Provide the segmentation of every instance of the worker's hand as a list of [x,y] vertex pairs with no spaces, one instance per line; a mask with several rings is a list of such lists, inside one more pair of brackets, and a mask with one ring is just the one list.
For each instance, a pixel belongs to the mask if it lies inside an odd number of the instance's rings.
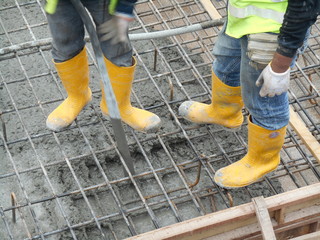
[[111,44],[115,45],[116,44],[121,44],[125,47],[130,47],[130,46],[128,34],[129,23],[134,19],[125,16],[117,15],[113,15],[111,19],[105,22],[98,27],[98,33],[101,35],[100,40],[102,41],[111,40]]
[[255,62],[262,65],[266,65],[271,62],[271,61],[276,50],[278,45],[277,39],[278,35],[269,33],[255,33],[257,34],[252,34],[248,35],[248,41],[247,54],[251,61]]
[[271,63],[267,65],[258,78],[256,82],[256,86],[260,87],[261,85],[262,87],[259,93],[261,97],[273,97],[276,95],[280,95],[288,90],[289,86],[290,74],[290,68],[288,68],[285,72],[281,73],[277,73],[273,71],[271,67]]

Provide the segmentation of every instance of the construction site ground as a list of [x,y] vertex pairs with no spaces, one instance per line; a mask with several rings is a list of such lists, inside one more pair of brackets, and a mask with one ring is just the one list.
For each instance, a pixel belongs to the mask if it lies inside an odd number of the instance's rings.
[[[46,128],[46,119],[50,112],[66,98],[66,93],[54,67],[51,57],[51,38],[41,0],[0,0],[0,202],[0,239],[123,239],[207,214],[250,202],[252,198],[260,196],[268,197],[320,182],[320,164],[312,147],[320,143],[320,37],[319,20],[312,28],[309,46],[299,58],[291,73],[289,96],[291,112],[298,120],[298,124],[291,123],[288,127],[284,145],[281,151],[281,162],[277,170],[250,186],[226,191],[215,184],[213,177],[218,169],[242,158],[247,153],[247,119],[239,132],[228,132],[215,125],[199,125],[186,121],[178,115],[178,108],[183,101],[192,100],[209,103],[211,94],[211,71],[214,58],[211,52],[221,26],[165,38],[133,41],[134,53],[137,63],[131,98],[133,105],[150,111],[158,115],[162,121],[161,129],[155,134],[139,133],[124,125],[126,135],[133,160],[136,174],[129,177],[124,173],[123,162],[119,155],[110,121],[102,115],[99,105],[101,99],[100,78],[90,42],[87,43],[90,68],[90,84],[93,94],[93,100],[80,114],[72,125],[66,130],[54,133]],[[226,16],[226,1],[192,0],[139,0],[136,6],[136,21],[131,24],[130,34],[167,30],[204,22]],[[300,127],[307,129],[312,139],[310,144],[299,133]],[[244,108],[243,113],[246,119],[248,112]]]

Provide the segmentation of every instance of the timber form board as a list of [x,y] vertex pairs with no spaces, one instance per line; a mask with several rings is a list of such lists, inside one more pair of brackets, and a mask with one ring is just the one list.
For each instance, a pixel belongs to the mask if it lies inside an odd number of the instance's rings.
[[[165,239],[169,240],[190,240],[205,239],[209,240],[224,239],[244,239],[248,240],[259,239],[287,239],[302,236],[312,236],[318,234],[320,222],[320,182],[312,185],[304,187],[280,194],[266,198],[260,197],[252,199],[252,202],[213,213],[168,226],[152,231],[129,238],[127,240],[161,240]],[[299,239],[313,239],[311,238],[296,238]]]

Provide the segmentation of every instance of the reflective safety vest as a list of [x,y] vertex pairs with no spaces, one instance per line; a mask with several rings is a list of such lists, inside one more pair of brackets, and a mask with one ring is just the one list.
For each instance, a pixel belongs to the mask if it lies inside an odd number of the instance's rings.
[[254,33],[269,32],[279,33],[279,30],[282,24],[285,12],[288,4],[288,0],[230,0],[228,6],[228,21],[226,30],[226,34],[230,36],[235,38],[239,38],[245,35]]

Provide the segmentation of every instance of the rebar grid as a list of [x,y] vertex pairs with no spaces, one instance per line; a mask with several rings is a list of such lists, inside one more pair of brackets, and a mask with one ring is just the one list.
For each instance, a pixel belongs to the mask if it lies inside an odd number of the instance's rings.
[[[211,66],[213,59],[211,51],[217,36],[219,28],[214,28],[168,38],[134,42],[134,53],[138,61],[131,99],[134,106],[152,111],[161,117],[163,125],[158,134],[142,134],[125,127],[131,153],[134,160],[136,176],[126,177],[122,171],[124,163],[116,148],[110,122],[103,118],[99,108],[100,94],[97,67],[89,44],[91,88],[93,92],[93,102],[82,111],[73,125],[67,130],[54,133],[45,128],[46,117],[66,96],[51,60],[50,45],[44,44],[6,53],[0,56],[1,96],[1,116],[0,147],[1,151],[0,186],[0,239],[121,239],[205,214],[248,202],[254,197],[262,195],[266,197],[320,181],[320,167],[293,130],[289,126],[282,153],[281,164],[277,170],[260,181],[248,187],[227,191],[216,186],[212,178],[216,170],[238,160],[245,155],[247,138],[246,121],[240,132],[234,133],[225,132],[217,126],[198,125],[187,122],[178,116],[177,109],[182,102],[190,99],[203,102],[210,102]],[[291,76],[290,104],[303,120],[310,131],[319,142],[320,137],[319,98],[319,27],[317,23],[313,28],[309,46],[299,59]],[[49,38],[45,16],[38,0],[12,0],[0,3],[0,48]],[[138,1],[136,8],[136,21],[130,29],[130,33],[165,30],[207,21],[211,18],[199,1],[145,1]],[[221,15],[225,16],[225,1],[213,2]]]

